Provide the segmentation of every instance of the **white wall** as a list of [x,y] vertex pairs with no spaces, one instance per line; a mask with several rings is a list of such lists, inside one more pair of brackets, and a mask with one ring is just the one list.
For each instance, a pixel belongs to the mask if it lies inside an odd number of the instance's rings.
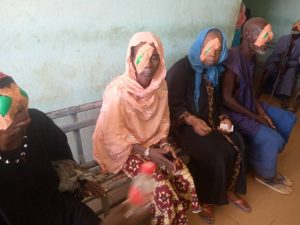
[[30,107],[36,107],[45,111],[49,111],[73,105],[80,104],[100,99],[105,86],[112,78],[123,72],[128,41],[133,34],[138,31],[152,31],[161,37],[165,47],[167,67],[186,54],[189,48],[200,29],[209,26],[216,26],[224,30],[231,41],[236,19],[240,4],[240,0],[217,0],[213,1],[201,0],[112,0],[108,1],[100,0],[0,0],[0,71],[12,75],[20,86],[24,88],[30,95]]

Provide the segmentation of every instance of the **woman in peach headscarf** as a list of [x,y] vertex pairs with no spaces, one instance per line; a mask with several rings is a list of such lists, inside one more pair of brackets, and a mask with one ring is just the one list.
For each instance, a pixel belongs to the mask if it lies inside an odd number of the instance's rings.
[[187,168],[176,156],[172,148],[166,139],[168,135],[170,123],[169,118],[168,95],[167,86],[164,79],[166,74],[163,49],[162,45],[158,37],[151,33],[147,32],[141,32],[135,34],[131,39],[129,44],[126,61],[126,72],[112,81],[106,88],[103,98],[103,104],[93,137],[94,151],[94,157],[104,171],[115,173],[122,171],[126,173],[130,178],[134,178],[138,173],[140,165],[145,161],[154,161],[158,166],[154,174],[156,185],[153,195],[152,206],[154,210],[154,224],[188,224],[186,212],[188,208],[192,207],[192,212],[199,213],[199,204],[195,189],[193,180]]

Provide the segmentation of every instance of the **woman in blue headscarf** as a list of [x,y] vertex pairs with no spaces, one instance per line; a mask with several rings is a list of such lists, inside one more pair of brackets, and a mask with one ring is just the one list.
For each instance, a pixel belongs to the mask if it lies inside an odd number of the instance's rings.
[[209,223],[214,223],[213,206],[226,204],[230,201],[244,211],[250,211],[250,207],[245,200],[240,197],[238,193],[244,194],[246,190],[246,177],[244,165],[244,145],[241,137],[237,132],[233,132],[231,121],[227,115],[222,114],[222,102],[220,85],[219,81],[224,69],[221,64],[227,57],[226,39],[224,34],[219,30],[215,28],[211,28],[201,31],[190,49],[189,54],[174,64],[169,70],[167,74],[167,81],[169,92],[169,102],[171,117],[174,127],[173,134],[182,147],[190,156],[189,168],[194,178],[198,196],[204,210],[199,215]]

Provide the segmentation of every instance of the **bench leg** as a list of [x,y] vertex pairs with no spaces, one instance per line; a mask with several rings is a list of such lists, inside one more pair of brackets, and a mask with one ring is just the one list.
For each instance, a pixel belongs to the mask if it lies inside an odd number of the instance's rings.
[[104,195],[106,196],[102,196],[101,199],[103,209],[104,213],[104,216],[107,216],[108,215],[110,211],[110,207],[109,202],[108,195]]

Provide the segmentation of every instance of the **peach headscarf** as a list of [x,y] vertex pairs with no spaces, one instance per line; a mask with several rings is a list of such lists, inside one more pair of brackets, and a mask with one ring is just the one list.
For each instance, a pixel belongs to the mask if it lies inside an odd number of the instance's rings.
[[[167,137],[170,123],[169,118],[168,96],[167,87],[165,80],[166,71],[165,67],[163,47],[158,37],[149,32],[136,33],[130,40],[126,59],[126,72],[112,81],[106,88],[103,97],[103,103],[93,136],[93,142],[94,158],[101,166],[104,171],[115,173],[120,171],[131,153],[133,144],[140,144],[145,147],[148,147],[159,142],[163,138]],[[160,64],[149,86],[145,89],[136,81],[136,72],[131,57],[131,49],[142,42],[149,43],[153,43],[160,57]]]

